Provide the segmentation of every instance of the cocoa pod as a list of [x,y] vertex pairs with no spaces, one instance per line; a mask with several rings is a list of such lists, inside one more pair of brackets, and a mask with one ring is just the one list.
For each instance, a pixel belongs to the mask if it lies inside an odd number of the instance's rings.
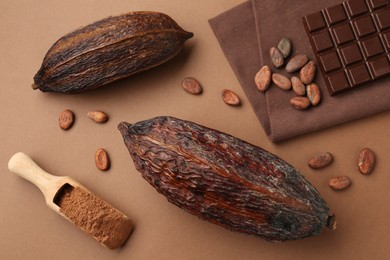
[[187,121],[171,117],[162,116],[132,124],[122,122],[118,126],[137,170],[141,172],[143,178],[149,182],[157,191],[167,197],[168,201],[204,220],[220,225],[231,230],[254,235],[269,241],[276,242],[299,239],[318,234],[327,226],[334,222],[334,217],[328,217],[328,205],[313,186],[292,166],[278,157],[261,148],[227,134]]
[[149,69],[165,62],[174,57],[182,48],[185,41],[193,36],[193,33],[185,31],[170,17],[162,13],[146,12],[133,12],[114,17],[109,17],[76,30],[60,38],[49,50],[44,58],[42,66],[34,77],[33,89],[39,89],[44,92],[60,92],[68,94],[73,94],[100,87],[112,82]]

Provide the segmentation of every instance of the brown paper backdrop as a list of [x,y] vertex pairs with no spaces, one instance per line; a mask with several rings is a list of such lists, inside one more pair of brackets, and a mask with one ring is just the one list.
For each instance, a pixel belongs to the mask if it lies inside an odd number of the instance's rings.
[[[153,0],[113,1],[14,1],[2,0],[0,4],[0,109],[1,113],[0,184],[0,259],[245,259],[384,259],[389,257],[390,227],[388,217],[390,213],[389,174],[390,121],[388,112],[293,139],[276,145],[269,142],[242,91],[208,24],[208,19],[242,2],[237,0],[193,1],[159,1]],[[172,115],[218,129],[260,146],[280,156],[297,167],[318,189],[338,217],[338,229],[334,232],[325,230],[321,235],[303,240],[273,245],[256,238],[232,232],[200,220],[169,203],[141,178],[135,168],[115,126],[121,121],[135,122],[158,115]],[[184,28],[194,32],[195,37],[188,42],[183,52],[171,62],[153,70],[95,91],[73,96],[46,94],[31,90],[32,77],[38,69],[47,50],[62,35],[74,29],[110,15],[115,15],[134,10],[151,10],[164,12],[170,15]],[[56,175],[69,175],[124,212],[134,221],[136,227],[130,239],[121,250],[111,251],[101,246],[47,207],[39,188],[7,171],[7,160],[17,151],[26,152],[46,170]],[[378,163],[372,176],[361,176],[356,169],[356,157],[360,149],[369,146],[378,154]],[[331,151],[336,157],[331,167],[318,171],[310,170],[306,165],[308,156],[318,151]],[[99,146],[106,148],[112,159],[112,168],[106,173],[99,172],[94,165],[94,153]],[[195,76],[204,85],[204,93],[200,96],[189,95],[180,88],[180,81],[186,76]],[[351,176],[353,185],[344,192],[333,192],[326,185],[328,178],[341,174]],[[66,133],[58,128],[58,115],[64,108],[71,108],[78,117],[72,129]],[[227,107],[220,99],[221,88],[229,88],[237,92],[244,101],[240,108]],[[85,115],[91,109],[101,109],[110,114],[110,120],[104,125],[96,125]]]

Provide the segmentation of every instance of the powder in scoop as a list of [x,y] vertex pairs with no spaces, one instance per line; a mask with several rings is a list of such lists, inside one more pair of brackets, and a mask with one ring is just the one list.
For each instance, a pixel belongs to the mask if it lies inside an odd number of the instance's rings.
[[117,248],[124,244],[131,232],[132,228],[132,223],[125,215],[95,195],[81,188],[65,184],[60,193],[57,197],[55,203],[60,207],[60,211],[72,222],[105,246],[111,249]]

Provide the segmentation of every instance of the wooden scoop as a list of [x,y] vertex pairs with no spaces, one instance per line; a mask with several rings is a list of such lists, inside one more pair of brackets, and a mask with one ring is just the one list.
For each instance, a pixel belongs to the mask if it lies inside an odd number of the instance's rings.
[[47,205],[53,210],[83,230],[103,245],[111,249],[116,249],[125,243],[132,230],[132,224],[128,217],[91,192],[86,188],[71,178],[66,176],[55,176],[48,173],[39,167],[30,157],[23,153],[19,152],[12,156],[8,164],[8,169],[12,172],[36,185],[42,192],[45,198]]

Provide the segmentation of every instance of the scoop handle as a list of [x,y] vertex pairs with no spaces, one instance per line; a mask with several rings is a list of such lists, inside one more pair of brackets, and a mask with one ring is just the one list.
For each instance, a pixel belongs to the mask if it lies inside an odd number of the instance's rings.
[[51,200],[55,195],[61,185],[59,182],[60,177],[51,175],[38,166],[29,156],[22,152],[18,152],[11,157],[8,163],[8,168],[10,171],[36,185],[42,192],[47,200]]

